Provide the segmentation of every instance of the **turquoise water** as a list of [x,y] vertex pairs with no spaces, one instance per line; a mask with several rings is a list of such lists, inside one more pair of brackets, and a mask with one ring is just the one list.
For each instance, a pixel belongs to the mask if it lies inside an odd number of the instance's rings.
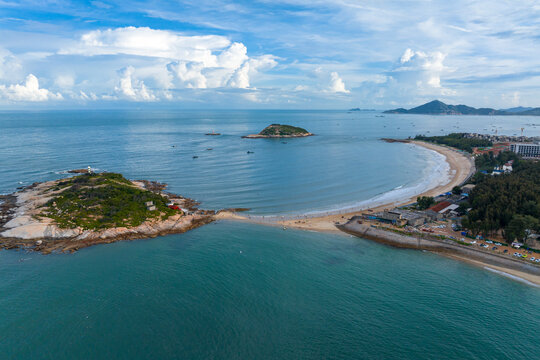
[[458,262],[427,253],[393,249],[353,237],[306,232],[236,223],[223,222],[180,235],[92,247],[71,255],[42,256],[11,251],[0,252],[0,307],[3,313],[0,322],[0,349],[5,359],[145,359],[149,358],[214,359],[333,359],[356,358],[421,359],[530,359],[538,341],[540,295],[538,290]]
[[[119,359],[173,358],[190,359],[342,359],[346,358],[445,359],[526,359],[534,357],[540,326],[540,290],[502,276],[428,253],[399,250],[344,235],[296,231],[240,223],[220,222],[180,235],[97,246],[69,255],[42,255],[17,251],[0,251],[0,359]],[[171,190],[200,200],[205,208],[248,206],[254,214],[290,214],[352,206],[377,196],[418,185],[441,167],[439,158],[429,152],[408,145],[380,143],[379,137],[408,137],[420,132],[479,131],[496,127],[500,133],[514,134],[524,125],[528,135],[540,135],[540,128],[527,125],[539,122],[535,117],[456,117],[396,116],[376,117],[375,113],[263,111],[193,112],[90,112],[0,113],[0,192],[11,192],[22,184],[62,177],[66,169],[89,166],[124,173],[129,177],[167,181]],[[318,136],[277,142],[240,139],[240,135],[256,132],[274,122],[304,126]],[[224,135],[209,138],[202,134],[214,130]]]

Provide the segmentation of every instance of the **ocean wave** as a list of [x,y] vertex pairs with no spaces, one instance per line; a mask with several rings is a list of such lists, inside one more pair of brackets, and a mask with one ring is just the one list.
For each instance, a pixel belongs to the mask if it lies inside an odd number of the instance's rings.
[[534,287],[540,287],[540,286],[532,282],[518,276],[510,274],[506,272],[498,270],[486,266],[483,268],[489,271],[500,275],[511,279]]
[[360,211],[386,204],[395,203],[398,205],[403,205],[410,202],[415,196],[429,190],[448,183],[450,180],[450,166],[445,156],[435,151],[411,144],[407,144],[419,154],[422,160],[426,162],[426,166],[420,179],[412,183],[399,186],[389,191],[384,192],[371,198],[347,204],[342,204],[322,209],[306,211],[300,214],[288,214],[258,215],[250,215],[249,218],[260,219],[275,220],[307,218],[330,215],[342,214],[351,212]]

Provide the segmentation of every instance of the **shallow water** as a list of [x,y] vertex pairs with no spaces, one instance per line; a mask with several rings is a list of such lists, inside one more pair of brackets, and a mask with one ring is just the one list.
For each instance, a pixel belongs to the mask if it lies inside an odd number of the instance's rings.
[[[0,359],[71,359],[75,358],[294,359],[304,358],[489,359],[499,358],[528,359],[534,353],[540,327],[540,290],[479,268],[428,253],[399,250],[344,235],[287,230],[241,223],[220,222],[180,235],[97,246],[69,255],[46,256],[18,251],[0,251]],[[500,133],[511,133],[537,118],[517,117],[457,117],[397,116],[375,117],[376,113],[243,111],[239,112],[105,112],[0,113],[0,193],[14,191],[20,184],[63,177],[62,170],[89,166],[122,173],[131,178],[143,178],[168,182],[171,191],[199,199],[205,208],[250,207],[253,214],[291,214],[353,206],[377,196],[396,196],[388,191],[405,191],[433,178],[432,173],[444,165],[434,153],[408,145],[381,143],[379,137],[408,137],[420,132],[480,131],[494,123]],[[257,132],[270,123],[287,123],[308,128],[316,137],[278,141],[240,139],[240,135]],[[219,137],[203,136],[212,130],[224,134]],[[540,131],[526,128],[527,135],[540,135]]]

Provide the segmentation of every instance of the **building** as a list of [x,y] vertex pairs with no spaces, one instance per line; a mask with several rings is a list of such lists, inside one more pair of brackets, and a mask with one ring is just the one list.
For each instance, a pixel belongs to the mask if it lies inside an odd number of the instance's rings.
[[510,150],[520,155],[524,158],[540,158],[540,144],[538,143],[514,143],[510,144]]
[[402,220],[406,221],[406,224],[412,226],[419,226],[425,224],[427,221],[427,215],[421,212],[406,210],[396,209],[391,212],[400,214]]
[[479,155],[492,153],[496,156],[500,154],[501,152],[509,150],[510,145],[511,144],[506,142],[504,143],[496,143],[492,145],[494,146],[488,147],[474,147],[473,150],[473,154],[475,155]]
[[464,195],[466,194],[468,196],[474,188],[476,186],[473,184],[466,184],[468,185],[464,185],[460,188],[462,189],[462,194]]

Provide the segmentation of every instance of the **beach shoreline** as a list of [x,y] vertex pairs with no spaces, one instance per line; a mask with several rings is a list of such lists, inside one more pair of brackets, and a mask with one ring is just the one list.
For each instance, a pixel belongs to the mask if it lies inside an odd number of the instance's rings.
[[409,194],[401,198],[394,199],[387,203],[372,205],[368,201],[365,206],[359,208],[343,211],[330,211],[323,215],[318,214],[298,216],[258,216],[242,215],[224,212],[217,218],[223,219],[242,220],[260,224],[286,227],[325,232],[340,232],[335,225],[343,222],[347,219],[366,211],[371,211],[375,212],[393,208],[409,204],[415,202],[416,198],[422,196],[436,196],[451,191],[454,186],[462,185],[475,171],[474,161],[471,156],[455,149],[444,146],[413,140],[402,140],[394,142],[409,143],[436,152],[444,157],[449,166],[448,181],[430,188],[425,189],[417,194]]
[[[463,185],[475,172],[474,158],[468,154],[450,147],[433,144],[421,141],[411,140],[390,141],[384,140],[388,142],[409,143],[436,152],[444,157],[449,166],[448,173],[448,181],[433,187],[424,189],[420,193],[403,197],[381,205],[371,206],[342,213],[338,212],[321,216],[309,216],[289,218],[285,216],[283,220],[278,217],[251,217],[230,212],[222,212],[216,216],[216,220],[230,220],[243,221],[270,226],[278,226],[284,229],[292,228],[309,231],[352,234],[339,228],[351,218],[367,211],[377,212],[413,203],[418,196],[436,196],[451,191],[453,187]],[[463,254],[454,253],[448,249],[440,250],[430,249],[429,251],[460,261],[489,270],[516,280],[520,279],[529,284],[540,287],[540,276],[529,272],[523,271],[513,266],[506,266],[495,262],[486,253],[483,258],[479,257],[471,258]],[[385,243],[383,239],[372,239],[372,240]],[[391,246],[398,246],[392,243],[386,243]],[[361,237],[361,235],[353,234]]]

